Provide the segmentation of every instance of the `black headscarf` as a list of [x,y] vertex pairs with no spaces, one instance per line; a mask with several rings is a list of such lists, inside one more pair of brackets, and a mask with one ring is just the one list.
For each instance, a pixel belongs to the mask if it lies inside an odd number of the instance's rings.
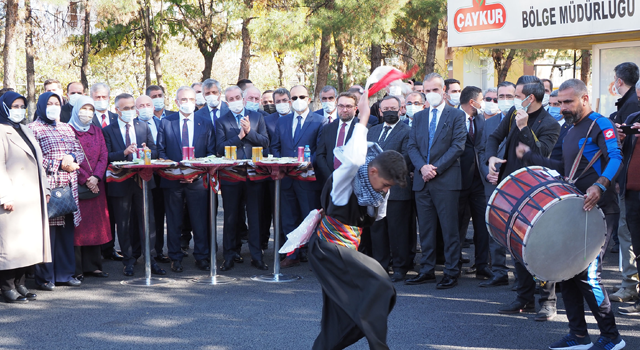
[[19,128],[20,123],[16,123],[10,120],[9,117],[10,110],[13,103],[16,99],[21,98],[26,102],[26,98],[18,93],[11,91],[6,91],[0,98],[0,123],[3,124],[9,125],[15,128]]
[[46,115],[47,103],[51,96],[56,96],[59,100],[62,107],[62,101],[59,95],[52,92],[45,92],[38,97],[37,107],[35,115],[43,122],[48,124],[55,125],[55,121],[48,119]]

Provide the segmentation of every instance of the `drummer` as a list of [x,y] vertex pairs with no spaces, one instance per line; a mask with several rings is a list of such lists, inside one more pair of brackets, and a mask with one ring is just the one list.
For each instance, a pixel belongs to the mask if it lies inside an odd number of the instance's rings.
[[[573,128],[568,131],[563,144],[563,162],[546,158],[539,154],[532,152],[529,146],[520,143],[516,150],[516,155],[530,165],[539,165],[554,169],[564,176],[570,176],[571,170],[578,156],[580,157],[574,177],[578,179],[575,184],[579,190],[586,194],[584,210],[589,211],[597,205],[604,211],[607,224],[606,241],[600,254],[585,271],[570,279],[561,283],[563,297],[570,330],[569,334],[560,340],[550,345],[549,349],[597,349],[618,350],[624,348],[625,343],[618,332],[606,289],[601,283],[602,259],[614,226],[618,219],[619,213],[615,190],[611,185],[622,166],[622,155],[615,128],[611,121],[592,110],[586,85],[581,80],[574,79],[564,82],[559,89],[558,99],[561,104],[561,111],[567,123],[573,123]],[[590,347],[591,341],[588,335],[584,309],[585,300],[597,322],[601,334],[596,344]],[[590,163],[597,156],[601,151],[601,156],[589,167]],[[587,143],[581,155],[581,148],[585,138]]]

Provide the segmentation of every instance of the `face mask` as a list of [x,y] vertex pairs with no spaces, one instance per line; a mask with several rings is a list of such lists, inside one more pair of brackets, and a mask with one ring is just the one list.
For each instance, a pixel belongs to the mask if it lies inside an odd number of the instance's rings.
[[484,99],[482,102],[481,100],[480,106],[479,108],[474,106],[473,106],[477,112],[477,114],[483,113],[484,110],[486,106]]
[[276,106],[275,104],[266,104],[268,105],[263,105],[264,110],[269,114],[272,114],[276,112],[277,111]]
[[619,91],[616,85],[617,81],[617,78],[613,83],[612,90],[615,96],[616,95],[620,95]]
[[549,105],[550,94],[549,96],[549,94],[545,94],[543,98],[542,105],[545,106],[545,107]]
[[164,98],[154,98],[152,100],[155,111],[160,111],[164,109],[165,105],[165,103]]
[[188,115],[194,112],[195,108],[195,104],[191,102],[186,102],[188,103],[183,103],[179,106],[179,110],[184,114]]
[[9,112],[9,118],[12,122],[17,123],[19,123],[23,121],[25,117],[26,113],[26,109],[18,108],[14,108],[16,109],[10,109]]
[[498,107],[502,113],[506,115],[509,110],[514,106],[514,100],[499,100],[498,103]]
[[301,98],[298,99],[292,103],[292,106],[295,111],[300,113],[305,111],[308,107],[308,103],[307,103],[306,99],[300,99]]
[[532,104],[530,103],[526,106],[527,107],[523,106],[524,100],[521,100],[516,98],[515,100],[514,98],[514,104],[516,108],[516,110],[523,110],[527,113],[529,106]]
[[276,109],[279,114],[284,115],[289,114],[291,110],[290,105],[289,103],[281,103],[275,105]]
[[94,105],[97,111],[104,111],[108,109],[109,103],[109,101],[107,100],[100,100],[98,101],[94,101]]
[[143,121],[147,121],[151,119],[153,116],[153,109],[151,108],[141,108],[143,109],[138,109],[138,115],[139,119]]
[[449,95],[450,96],[450,100],[449,102],[453,105],[459,105],[460,103],[460,101],[461,93],[454,93]]
[[498,106],[499,105],[493,102],[485,102],[484,108],[483,109],[485,114],[489,115],[493,115],[498,113],[500,111]]
[[218,94],[216,95],[210,94],[212,95],[207,95],[205,98],[207,105],[212,108],[216,108],[219,104],[220,103]]
[[391,86],[389,89],[389,95],[394,96],[401,96],[402,94],[402,88],[399,86]]
[[555,121],[560,121],[563,119],[563,115],[561,113],[561,108],[559,107],[549,107],[548,112],[551,115],[557,120]]
[[196,105],[198,105],[200,106],[205,104],[205,99],[202,93],[197,93],[196,96]]
[[56,121],[56,122],[60,120],[60,116],[61,108],[60,106],[50,105],[52,106],[47,106],[46,111],[46,118],[52,121]]
[[441,104],[443,99],[442,95],[441,95],[437,93],[431,92],[425,95],[429,104],[432,108],[436,108],[437,107]]
[[125,123],[130,123],[132,122],[136,115],[136,111],[134,110],[129,110],[127,111],[122,111],[121,118]]
[[409,105],[405,108],[407,108],[407,112],[406,115],[411,118],[417,113],[423,110],[423,106],[417,105]]
[[78,116],[81,123],[85,126],[89,125],[91,122],[93,118],[94,113],[91,111],[85,110],[81,110],[78,112]]
[[237,114],[241,113],[244,107],[244,104],[242,100],[236,100],[238,101],[228,102],[229,108],[233,113]]
[[398,111],[385,111],[387,112],[383,112],[383,119],[387,124],[391,124],[392,125],[397,123],[399,119]]
[[255,102],[247,102],[245,106],[245,107],[247,110],[257,112],[259,108],[259,103]]
[[336,103],[334,102],[322,102],[322,107],[325,113],[329,114],[333,112],[334,111],[336,107]]
[[76,103],[80,97],[81,96],[83,96],[80,94],[73,94],[69,96],[69,104],[73,106],[75,106]]

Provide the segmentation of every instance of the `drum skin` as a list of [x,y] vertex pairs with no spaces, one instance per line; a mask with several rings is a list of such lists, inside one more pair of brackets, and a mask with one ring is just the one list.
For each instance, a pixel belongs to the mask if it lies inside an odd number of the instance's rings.
[[586,269],[591,261],[599,254],[605,242],[606,234],[606,223],[602,212],[598,207],[588,213],[583,210],[584,197],[575,186],[555,178],[548,169],[541,167],[529,167],[517,170],[502,181],[491,196],[486,210],[486,220],[489,233],[497,242],[508,249],[514,258],[525,265],[531,274],[544,281],[561,281],[569,279]]

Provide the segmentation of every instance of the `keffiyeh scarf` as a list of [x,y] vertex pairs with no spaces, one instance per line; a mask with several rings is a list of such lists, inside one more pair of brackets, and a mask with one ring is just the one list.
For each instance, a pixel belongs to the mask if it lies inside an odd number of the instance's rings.
[[377,143],[369,143],[365,164],[360,167],[352,182],[353,191],[357,198],[359,206],[367,206],[378,207],[384,203],[384,195],[374,190],[369,180],[368,169],[368,164],[383,151]]

